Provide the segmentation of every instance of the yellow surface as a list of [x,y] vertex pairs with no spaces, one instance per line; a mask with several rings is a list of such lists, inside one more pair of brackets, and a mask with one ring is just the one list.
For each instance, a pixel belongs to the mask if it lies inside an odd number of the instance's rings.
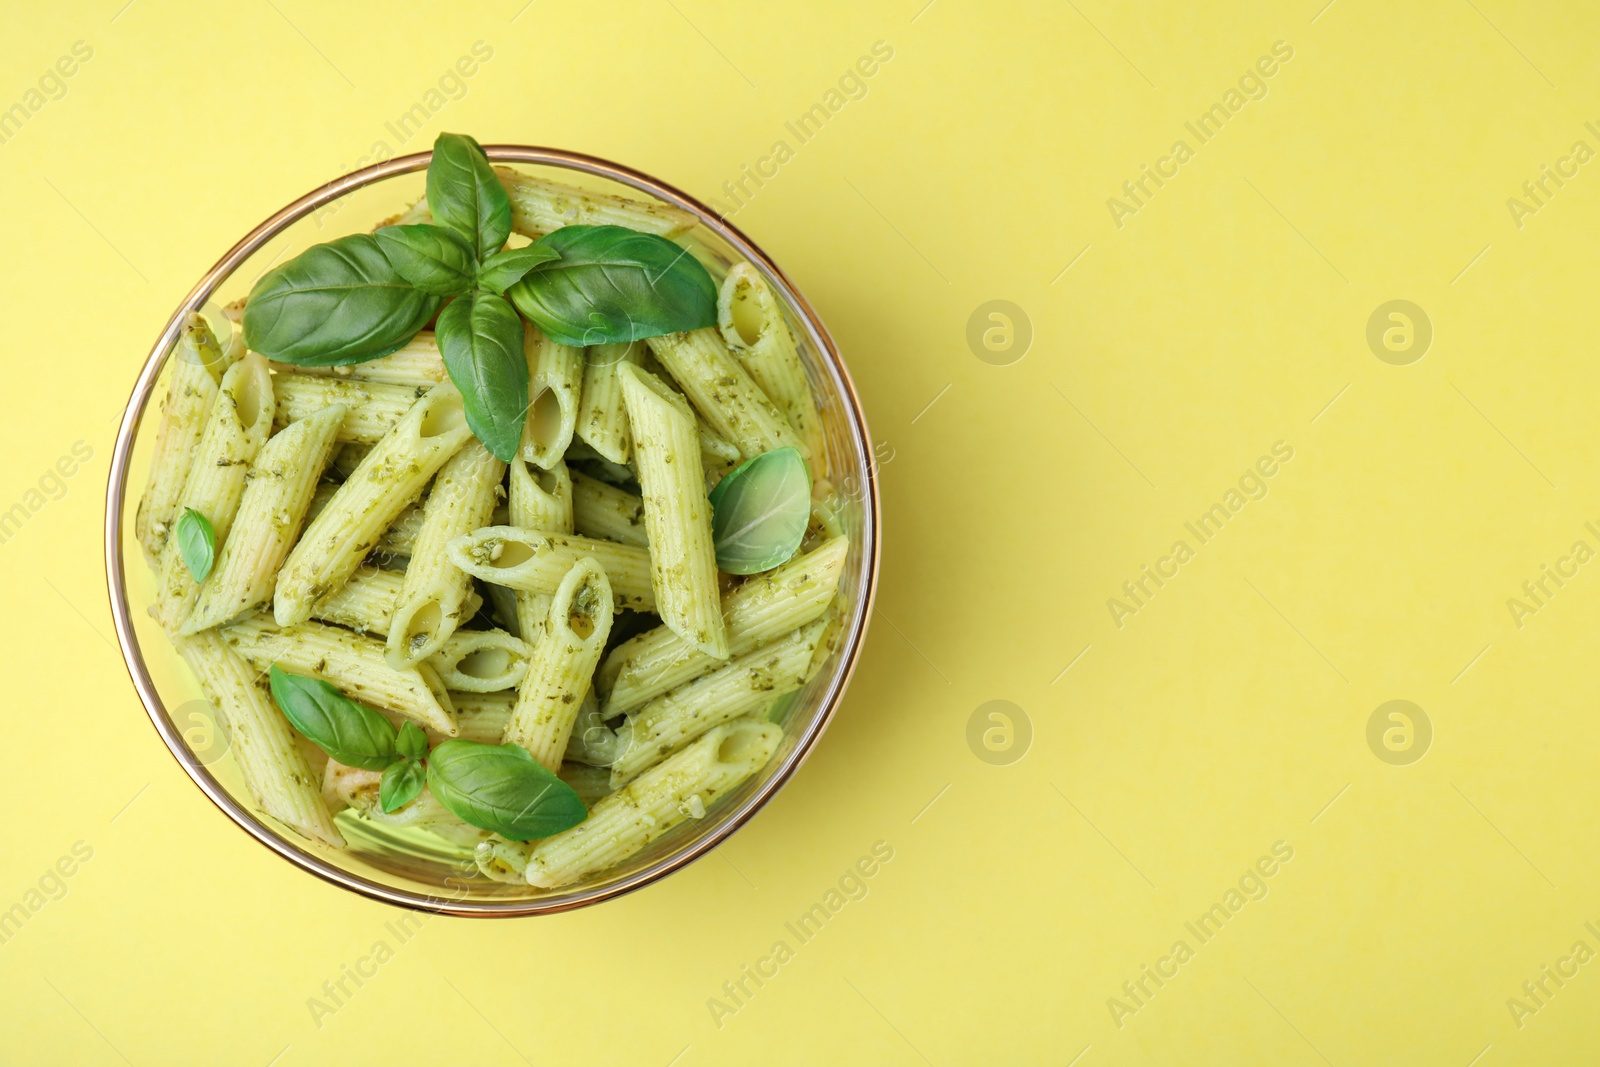
[[[226,6],[104,0],[95,4],[11,6],[0,42],[0,103],[37,111],[0,148],[8,377],[0,443],[0,509],[22,503],[27,521],[0,546],[6,707],[0,907],[40,905],[0,948],[0,1062],[22,1064],[598,1063],[1175,1064],[1577,1064],[1600,1056],[1600,914],[1595,636],[1600,629],[1600,565],[1570,558],[1574,541],[1600,550],[1593,312],[1600,163],[1572,160],[1574,141],[1600,150],[1592,5],[1473,3],[1026,4],[956,0],[755,5],[707,0],[355,5],[268,0]],[[230,825],[180,772],[139,708],[113,643],[100,560],[102,497],[113,426],[141,358],[178,299],[235,238],[289,199],[377,153],[424,148],[441,129],[610,156],[712,198],[785,139],[791,153],[735,217],[813,300],[847,355],[881,451],[887,531],[879,613],[843,713],[793,784],[717,854],[652,888],[576,915],[496,923],[404,917],[301,875]],[[982,362],[965,340],[973,310],[996,298],[1023,308],[1035,338],[1019,363]],[[1391,299],[1424,308],[1434,336],[1421,361],[1396,366],[1368,348],[1368,317]],[[881,40],[894,53],[806,144],[786,129]],[[1281,41],[1293,51],[1256,92],[1207,144],[1187,129]],[[787,929],[880,843],[891,855],[809,942]],[[1280,442],[1292,450],[1206,544],[1186,529]],[[1389,700],[1413,701],[1432,726],[1424,758],[1415,714],[1410,752],[1368,747],[1368,718]],[[493,52],[404,143],[389,128],[481,41]],[[1137,604],[1120,591],[1182,540],[1193,554]],[[320,1019],[307,1002],[357,964],[374,975]],[[80,40],[94,53],[46,96],[26,94]],[[1146,163],[1178,172],[1136,204],[1121,192]],[[995,699],[1023,708],[1005,753],[1002,720],[968,719]],[[1534,604],[1521,591],[1546,565],[1577,572]],[[1230,917],[1206,944],[1186,927],[1216,903]],[[1544,164],[1577,174],[1526,199]],[[745,964],[777,974],[733,1001]]]

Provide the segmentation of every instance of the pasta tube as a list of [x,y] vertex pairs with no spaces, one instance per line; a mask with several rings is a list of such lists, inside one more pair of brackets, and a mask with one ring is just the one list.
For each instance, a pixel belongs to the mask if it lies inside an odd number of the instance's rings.
[[763,392],[784,412],[789,423],[806,443],[817,476],[825,473],[816,467],[826,455],[826,445],[811,386],[779,303],[762,275],[750,263],[738,263],[731,268],[720,288],[718,307],[719,329],[726,343]]
[[736,446],[744,460],[782,447],[796,447],[804,456],[808,448],[780,410],[732,356],[717,329],[710,328],[649,338],[646,342],[713,431]]
[[618,787],[707,729],[766,708],[775,697],[801,686],[828,620],[819,619],[768,645],[740,657],[721,668],[651,702],[632,715],[618,734],[620,751],[612,767],[612,786]]
[[572,510],[574,530],[586,536],[641,547],[648,547],[649,542],[645,524],[643,499],[626,490],[579,473],[572,476]]
[[226,363],[222,351],[202,317],[192,313],[182,330],[169,361],[169,380],[148,480],[136,514],[135,533],[151,566],[158,564],[168,535],[181,510],[181,495]]
[[558,771],[575,721],[610,631],[613,613],[611,589],[604,570],[591,559],[580,559],[568,572],[553,595],[543,629],[536,642],[503,741],[521,746],[550,771]]
[[699,463],[695,416],[685,401],[653,374],[627,364],[620,371],[642,493],[657,610],[664,624],[708,655],[724,660],[728,654],[727,637],[720,610],[719,577],[711,529],[711,512]]
[[695,217],[679,209],[663,204],[638,201],[611,194],[595,192],[519,172],[507,167],[496,167],[495,172],[505,188],[511,203],[513,231],[527,236],[537,237],[569,225],[616,225],[668,237],[686,232],[695,225]]
[[348,407],[348,414],[338,430],[339,442],[373,445],[394,427],[419,398],[416,388],[359,380],[288,372],[275,375],[273,385],[276,398],[276,426],[280,428],[336,404]]
[[397,352],[358,364],[317,367],[272,363],[274,371],[390,384],[425,389],[446,380],[447,374],[433,331],[423,331]]
[[453,691],[478,692],[493,692],[513,689],[524,679],[532,651],[525,642],[501,630],[456,630],[428,660],[446,686]]
[[599,801],[583,823],[539,842],[528,852],[523,874],[529,884],[547,889],[566,885],[620,863],[686,819],[703,817],[716,800],[730,792],[769,761],[781,740],[782,731],[774,725],[744,718],[712,729],[697,741],[648,770],[626,786]]
[[214,632],[176,639],[177,649],[230,734],[232,756],[259,808],[308,839],[343,848],[345,841],[335,826],[309,766],[297,746],[292,728],[265,691],[258,675]]
[[277,586],[273,611],[280,625],[295,625],[308,619],[316,602],[346,582],[402,510],[415,500],[434,473],[470,438],[460,394],[451,384],[443,383],[415,402],[404,418],[377,444],[309,526],[285,562]]
[[397,669],[412,666],[436,652],[466,617],[463,610],[471,579],[446,559],[445,547],[457,537],[484,526],[492,518],[506,466],[475,439],[469,441],[441,467],[423,507],[423,515],[388,634],[387,644],[389,664]]
[[[273,393],[265,359],[253,354],[233,364],[224,375],[199,442],[180,499],[182,508],[193,508],[211,522],[217,546],[224,545],[240,502],[248,470],[268,435],[273,417]],[[173,537],[169,537],[163,548],[154,614],[167,630],[174,631],[186,620],[199,591]]]
[[463,691],[452,691],[450,695],[457,717],[460,738],[487,744],[500,744],[516,701],[516,690],[504,690],[499,692],[482,693]]
[[524,349],[529,371],[529,405],[522,443],[522,457],[542,468],[549,468],[561,461],[573,437],[583,380],[585,364],[583,349],[554,343],[530,323],[525,326]]
[[607,574],[616,607],[647,611],[655,611],[649,550],[585,537],[506,526],[485,528],[451,542],[448,555],[452,563],[473,576],[489,582],[524,591],[553,595],[571,567],[586,556],[595,560]]
[[391,711],[451,738],[457,735],[454,711],[445,687],[432,667],[426,663],[398,671],[387,664],[382,642],[335,627],[312,622],[290,628],[278,628],[267,613],[258,613],[222,629],[225,640],[256,669],[265,673],[274,663],[297,673],[318,677],[340,688],[352,699]]
[[313,611],[313,618],[357,630],[386,637],[391,625],[395,605],[404,583],[403,573],[372,567],[364,567],[342,586],[318,602]]
[[208,580],[201,585],[196,603],[180,632],[188,635],[217,625],[268,602],[272,596],[278,569],[297,535],[347,409],[335,404],[294,422],[267,441],[249,470],[236,516]]
[[[548,469],[535,466],[520,456],[511,464],[508,515],[511,524],[526,529],[547,529],[570,533],[573,529],[573,484],[565,462],[558,461]],[[519,635],[531,646],[537,642],[549,610],[549,595],[532,591],[514,590]]]
[[[848,540],[841,535],[771,571],[748,578],[722,597],[722,610],[728,634],[730,656],[741,656],[821,616],[836,594],[848,551]],[[632,710],[722,665],[664,625],[635,637],[613,649],[599,672],[598,685],[604,698],[604,713],[607,719]]]
[[623,363],[640,364],[645,351],[643,344],[636,343],[593,345],[587,351],[580,406],[575,429],[576,435],[607,460],[619,464],[628,462],[631,452],[631,439],[618,372]]

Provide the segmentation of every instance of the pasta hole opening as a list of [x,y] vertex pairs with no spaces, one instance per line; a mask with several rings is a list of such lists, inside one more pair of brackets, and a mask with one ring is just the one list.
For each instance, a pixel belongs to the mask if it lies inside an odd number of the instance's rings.
[[513,657],[508,650],[500,648],[486,648],[472,651],[460,659],[456,665],[456,670],[465,676],[485,680],[499,679],[509,673],[513,663]]
[[506,541],[501,543],[501,549],[498,556],[492,561],[492,566],[498,569],[509,569],[514,568],[533,558],[534,550],[528,545],[519,541]]
[[535,466],[532,468],[535,484],[548,495],[556,496],[559,484],[559,478],[554,470]]
[[424,439],[442,436],[455,431],[465,425],[464,405],[452,398],[446,401],[432,404],[426,413],[419,428],[419,435]]
[[262,411],[261,383],[257,375],[247,375],[241,379],[240,385],[235,394],[236,409],[241,425],[251,428],[261,418]]
[[417,609],[407,621],[404,640],[405,647],[408,651],[421,646],[431,639],[438,632],[443,620],[443,612],[437,601],[430,601]]
[[562,410],[560,400],[554,390],[545,388],[534,400],[530,410],[528,427],[530,439],[535,448],[541,452],[553,446],[558,440],[562,426]]
[[575,609],[568,614],[568,628],[581,640],[587,640],[595,631],[594,620],[590,614],[581,610]]
[[733,327],[740,340],[747,346],[753,346],[760,340],[765,330],[766,318],[757,300],[753,285],[741,284],[737,289],[731,305],[731,319]]

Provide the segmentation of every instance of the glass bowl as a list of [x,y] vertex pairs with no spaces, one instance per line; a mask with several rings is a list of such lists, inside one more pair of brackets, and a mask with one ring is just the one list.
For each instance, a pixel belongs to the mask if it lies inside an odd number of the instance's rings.
[[540,147],[486,145],[490,160],[594,190],[665,202],[695,216],[699,224],[679,237],[718,279],[732,261],[747,260],[761,272],[784,305],[819,403],[828,451],[818,478],[851,542],[838,600],[843,620],[833,652],[821,671],[775,713],[785,733],[777,752],[765,767],[697,820],[688,820],[617,867],[583,882],[551,891],[490,880],[478,874],[469,849],[419,830],[392,830],[342,812],[337,820],[350,846],[341,851],[310,843],[256,810],[207,705],[165,635],[147,614],[155,587],[132,529],[158,420],[144,418],[152,398],[162,394],[163,371],[185,317],[212,301],[222,305],[244,296],[262,272],[313,244],[374,227],[421,199],[430,152],[406,155],[355,171],[295,200],[256,227],[206,273],[170,317],[141,369],[118,430],[108,483],[105,544],[109,596],[116,632],[135,688],[159,735],[200,790],[247,833],[286,860],[336,885],[387,903],[460,916],[516,916],[564,911],[600,902],[654,882],[708,852],[745,823],[786,783],[815,745],[837,709],[861,650],[876,585],[880,539],[878,490],[870,440],[857,396],[832,338],[805,298],[755,243],[695,199],[641,172],[591,156]]

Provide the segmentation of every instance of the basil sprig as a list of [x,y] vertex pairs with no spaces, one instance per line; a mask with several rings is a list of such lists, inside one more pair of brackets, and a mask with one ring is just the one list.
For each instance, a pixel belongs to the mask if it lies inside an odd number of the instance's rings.
[[549,836],[583,822],[588,812],[574,790],[516,745],[491,745],[451,739],[429,751],[425,732],[409,721],[397,731],[385,716],[351,699],[326,681],[284,671],[274,663],[268,674],[273,698],[293,726],[335,760],[346,765],[383,772],[379,785],[379,802],[384,813],[396,812],[416,799],[426,784],[443,806],[469,824],[520,841]]
[[744,575],[758,573],[785,563],[798,550],[809,523],[811,507],[811,479],[805,461],[793,446],[763,453],[737,467],[718,482],[709,495],[712,512],[712,531],[718,567],[726,573]]
[[200,511],[186,507],[177,522],[175,533],[179,552],[195,583],[203,582],[213,567],[216,548],[216,537],[213,525]]
[[514,744],[492,745],[455,738],[439,744],[430,754],[427,779],[430,790],[444,806],[472,825],[518,841],[546,837],[584,821],[588,812],[573,789],[532,758],[528,751]]
[[528,377],[518,310],[558,343],[578,346],[622,342],[713,325],[716,320],[716,287],[706,270],[683,248],[668,239],[615,226],[568,226],[518,249],[505,249],[513,223],[509,197],[480,145],[469,136],[445,133],[437,138],[427,175],[427,201],[434,223],[389,226],[314,246],[263,275],[252,290],[244,311],[244,340],[249,348],[277,361],[308,367],[361,363],[399,350],[432,320],[449,375],[465,399],[469,427],[495,456],[513,460],[528,411]]
[[629,342],[668,333],[692,330],[716,324],[717,288],[705,269],[686,249],[665,238],[613,225],[592,226],[572,225],[542,237],[537,245],[556,251],[560,258],[533,267],[508,293],[518,310],[556,343],[574,346]]

